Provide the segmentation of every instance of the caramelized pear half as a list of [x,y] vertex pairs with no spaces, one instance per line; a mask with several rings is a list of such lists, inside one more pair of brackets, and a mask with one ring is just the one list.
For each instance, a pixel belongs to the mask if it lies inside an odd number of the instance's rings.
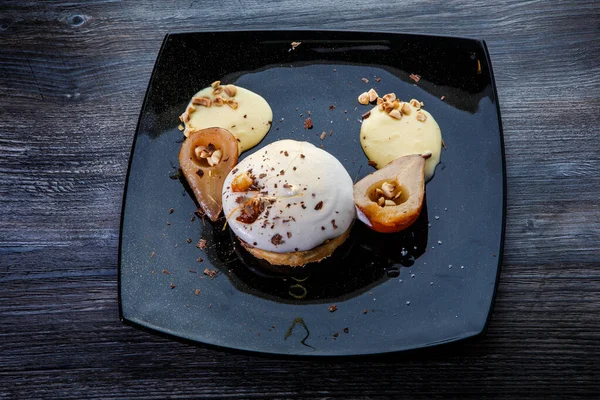
[[222,191],[224,180],[237,163],[238,157],[238,147],[236,139],[228,130],[216,127],[199,130],[192,133],[186,138],[181,147],[179,155],[179,161],[181,169],[203,212],[213,221],[217,220],[222,209]]
[[410,155],[395,159],[379,170],[367,176],[354,185],[354,199],[359,218],[375,231],[387,233],[402,231],[414,223],[420,214],[423,204],[425,188],[424,174],[425,160],[421,155]]

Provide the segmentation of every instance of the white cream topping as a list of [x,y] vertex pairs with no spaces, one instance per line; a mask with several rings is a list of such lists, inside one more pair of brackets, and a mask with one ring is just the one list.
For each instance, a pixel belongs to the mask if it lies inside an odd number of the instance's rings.
[[420,110],[427,116],[426,121],[419,121],[416,116],[418,108],[410,105],[411,111],[410,115],[403,115],[401,119],[394,119],[385,112],[375,107],[371,110],[369,117],[363,120],[360,133],[360,140],[364,151],[369,159],[377,163],[377,169],[382,168],[387,164],[395,159],[406,155],[432,153],[431,157],[426,160],[425,171],[425,179],[430,180],[434,174],[435,169],[440,160],[442,142],[441,129],[431,114],[423,109]]
[[[307,142],[300,142],[292,140],[281,140],[267,146],[250,155],[238,164],[226,178],[223,191],[223,208],[229,225],[236,235],[248,244],[260,249],[280,253],[309,250],[318,246],[327,240],[341,235],[350,227],[356,215],[353,197],[353,182],[344,167],[335,157]],[[262,199],[265,208],[253,223],[244,223],[237,220],[240,215],[243,202],[255,196]],[[231,191],[231,182],[237,175],[249,171],[254,177],[260,191],[236,192]]]
[[[265,99],[259,95],[247,89],[236,86],[237,92],[234,97],[229,97],[224,91],[215,95],[212,87],[204,88],[193,97],[208,97],[213,101],[213,105],[209,107],[195,105],[195,110],[190,115],[190,119],[186,124],[187,130],[196,130],[213,127],[218,127],[229,130],[238,140],[238,147],[240,153],[253,147],[261,141],[268,132],[271,126],[273,116],[271,108]],[[214,105],[216,95],[225,100],[232,99],[238,103],[238,108],[234,109],[226,104],[219,107]],[[192,100],[188,106],[192,105]]]

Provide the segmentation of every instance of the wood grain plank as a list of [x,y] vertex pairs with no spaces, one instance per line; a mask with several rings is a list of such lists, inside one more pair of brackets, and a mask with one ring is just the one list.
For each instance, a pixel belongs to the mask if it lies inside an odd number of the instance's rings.
[[[363,3],[348,1],[315,2],[239,0],[218,5],[205,1],[118,1],[57,2],[5,1],[0,5],[0,295],[0,398],[302,398],[359,399],[409,398],[413,399],[472,398],[575,398],[597,393],[600,374],[600,318],[597,311],[600,300],[600,150],[598,137],[600,94],[600,4],[594,0],[557,2],[504,0],[479,4],[461,0],[433,3],[397,2]],[[496,304],[487,335],[475,341],[435,349],[371,359],[313,360],[276,359],[188,345],[123,326],[117,317],[117,252],[120,206],[130,147],[147,84],[164,35],[168,32],[234,29],[287,29],[292,28],[383,30],[485,38],[490,51],[498,89],[504,129],[508,189],[505,254]]]

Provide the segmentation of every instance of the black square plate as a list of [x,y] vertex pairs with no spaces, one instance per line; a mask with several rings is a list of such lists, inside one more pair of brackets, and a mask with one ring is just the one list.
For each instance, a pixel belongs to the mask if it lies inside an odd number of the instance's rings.
[[[504,227],[504,158],[498,102],[488,53],[483,40],[384,33],[317,31],[252,31],[173,34],[166,36],[147,91],[132,150],[123,209],[120,243],[120,315],[125,322],[196,342],[258,352],[301,355],[350,355],[383,353],[430,346],[482,334],[492,309],[501,257]],[[369,108],[358,105],[357,95],[373,87],[381,94],[394,92],[402,99],[418,98],[439,123],[446,147],[433,179],[426,185],[426,205],[420,219],[407,231],[390,235],[376,234],[357,222],[348,241],[328,260],[290,276],[276,275],[240,248],[222,219],[214,224],[192,216],[197,207],[178,174],[178,152],[183,139],[178,119],[192,95],[215,80],[242,86],[263,96],[273,108],[273,126],[264,140],[241,158],[276,140],[289,138],[309,141],[336,156],[356,180],[373,171],[359,144],[360,116]],[[302,127],[309,110],[314,126],[311,131]],[[205,267],[218,272],[214,280],[203,274]],[[208,246],[202,251],[195,245],[204,238]],[[292,50],[292,41],[302,43]],[[334,303],[338,311],[329,311]]]

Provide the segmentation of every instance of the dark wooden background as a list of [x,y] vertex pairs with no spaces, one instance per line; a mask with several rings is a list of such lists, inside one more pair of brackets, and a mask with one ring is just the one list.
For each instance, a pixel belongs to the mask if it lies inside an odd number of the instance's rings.
[[[216,1],[1,1],[0,7],[0,398],[304,398],[572,398],[600,391],[600,137],[600,3],[596,1],[444,1],[380,2],[239,0],[216,5]],[[508,185],[505,255],[496,304],[487,336],[471,342],[374,359],[286,360],[226,352],[179,343],[123,325],[117,317],[117,247],[121,201],[131,142],[151,71],[165,33],[182,30],[309,28],[382,30],[479,37],[487,40],[496,77],[504,127]]]

